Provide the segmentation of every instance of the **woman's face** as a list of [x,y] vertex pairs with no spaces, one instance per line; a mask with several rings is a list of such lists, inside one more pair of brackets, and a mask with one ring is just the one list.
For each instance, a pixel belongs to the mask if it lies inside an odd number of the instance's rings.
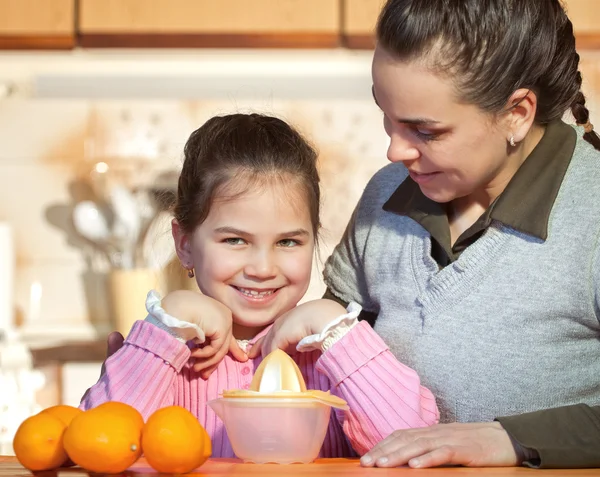
[[402,62],[391,56],[382,47],[376,47],[372,66],[373,90],[374,99],[384,114],[384,127],[390,139],[388,158],[391,162],[403,162],[413,180],[418,184],[425,195],[436,202],[443,203],[467,196],[477,197],[481,193],[495,197],[506,185],[516,170],[509,165],[507,143],[510,133],[508,122],[484,112],[475,105],[462,103],[451,80],[433,73],[420,62]]

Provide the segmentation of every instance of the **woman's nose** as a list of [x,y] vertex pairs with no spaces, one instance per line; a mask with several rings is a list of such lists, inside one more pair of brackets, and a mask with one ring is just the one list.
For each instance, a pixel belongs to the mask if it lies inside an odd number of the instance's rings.
[[389,161],[394,163],[399,162],[414,161],[420,157],[420,152],[411,141],[403,137],[399,134],[394,134],[390,136],[390,143],[388,147],[387,156]]
[[250,258],[245,268],[246,275],[262,279],[266,279],[271,278],[277,275],[278,269],[275,258],[272,251],[255,251]]

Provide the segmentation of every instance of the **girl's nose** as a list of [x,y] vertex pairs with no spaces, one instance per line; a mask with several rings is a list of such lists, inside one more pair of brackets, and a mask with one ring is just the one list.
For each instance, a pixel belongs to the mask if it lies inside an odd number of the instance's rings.
[[400,162],[414,161],[420,157],[420,152],[411,141],[403,137],[399,134],[392,134],[390,137],[390,142],[387,153],[388,160],[393,163]]
[[275,258],[272,251],[255,251],[250,258],[244,270],[247,276],[256,277],[256,278],[265,279],[271,278],[277,275],[278,269]]

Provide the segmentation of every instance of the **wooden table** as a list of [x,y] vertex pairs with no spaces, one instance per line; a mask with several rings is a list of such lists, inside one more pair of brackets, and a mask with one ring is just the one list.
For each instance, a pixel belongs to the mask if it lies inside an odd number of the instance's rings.
[[[358,460],[350,459],[321,459],[312,464],[304,465],[300,464],[283,466],[274,464],[245,464],[235,459],[210,459],[196,473],[187,475],[197,475],[207,477],[227,476],[242,477],[246,476],[325,477],[334,476],[367,477],[371,476],[382,477],[451,477],[462,476],[466,474],[474,476],[512,477],[517,476],[541,477],[586,476],[600,477],[600,469],[563,470],[536,470],[524,468],[473,468],[455,467],[415,470],[407,468],[381,469],[360,467]],[[8,456],[0,456],[0,477],[31,477],[32,473],[22,467],[14,457]],[[102,474],[89,474],[79,467],[60,469],[56,471],[35,473],[37,477],[79,477],[83,476],[100,477]],[[141,457],[132,468],[122,474],[117,475],[132,477],[157,476],[157,473],[150,468],[145,460]]]

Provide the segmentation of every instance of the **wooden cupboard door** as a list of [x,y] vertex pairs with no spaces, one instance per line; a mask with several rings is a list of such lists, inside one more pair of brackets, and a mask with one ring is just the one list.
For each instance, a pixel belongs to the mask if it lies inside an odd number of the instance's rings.
[[7,49],[67,49],[75,46],[75,0],[0,0],[0,48]]
[[334,47],[339,45],[340,0],[80,0],[79,21],[81,45],[89,47],[113,47],[117,46],[136,47]]
[[600,48],[600,1],[596,0],[564,0],[567,13],[572,22],[574,27],[577,44],[577,49],[596,49]]
[[370,49],[374,47],[375,39],[374,32],[378,15],[386,0],[343,0],[344,3],[342,17],[342,41],[346,47],[360,49]]
[[[374,44],[374,30],[378,15],[386,0],[343,0],[344,4],[342,16],[342,32],[344,44],[350,48],[372,48]],[[577,41],[577,48],[582,49],[600,49],[600,0],[563,0],[569,16],[573,23]]]

